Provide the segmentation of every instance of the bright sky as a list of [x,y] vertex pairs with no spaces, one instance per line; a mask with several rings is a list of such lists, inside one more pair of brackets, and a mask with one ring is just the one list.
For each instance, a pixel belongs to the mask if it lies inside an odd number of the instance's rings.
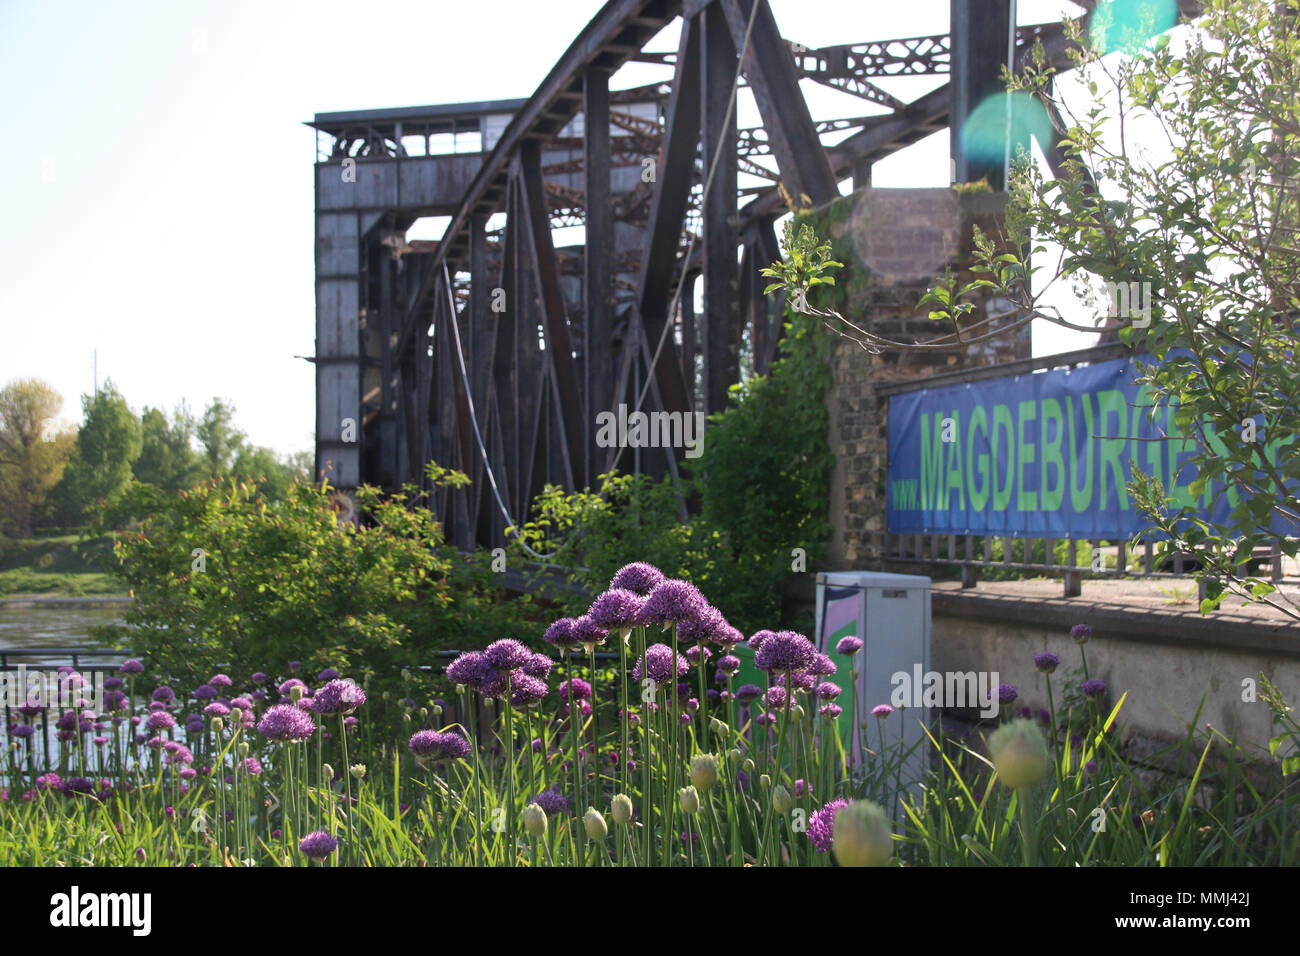
[[[600,0],[494,0],[482,3],[338,2],[112,3],[0,0],[0,76],[8,147],[0,187],[0,303],[5,347],[0,352],[0,384],[22,376],[46,379],[65,395],[64,421],[80,420],[79,395],[91,391],[96,350],[100,382],[110,376],[137,410],[146,405],[170,409],[182,397],[197,411],[218,394],[235,402],[238,423],[254,441],[284,453],[313,447],[314,377],[311,364],[294,357],[314,352],[313,197],[314,131],[301,124],[318,112],[529,96],[601,4]],[[783,35],[809,46],[946,32],[949,0],[915,0],[907,4],[845,3],[841,0],[770,0]],[[947,186],[948,146],[945,131],[875,166],[876,186]],[[805,83],[815,117],[876,113],[869,103]],[[1020,0],[1018,23],[1049,22],[1079,9],[1059,0]],[[1038,336],[1035,351],[1046,354],[1089,344],[1091,337]],[[944,80],[911,78],[884,85],[910,100]],[[615,77],[616,88],[667,76],[661,68]],[[756,126],[757,118],[742,100],[738,122]],[[651,49],[676,48],[667,32]]]

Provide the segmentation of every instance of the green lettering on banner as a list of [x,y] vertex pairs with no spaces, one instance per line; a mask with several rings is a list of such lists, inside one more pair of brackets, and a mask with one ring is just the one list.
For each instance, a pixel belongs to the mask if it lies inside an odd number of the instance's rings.
[[945,508],[947,507],[948,493],[955,492],[959,508],[965,511],[965,491],[963,478],[964,474],[960,438],[961,433],[960,416],[959,410],[954,409],[951,416],[954,423],[954,429],[957,440],[947,444],[948,448],[946,452],[946,481],[944,489]]
[[[1060,509],[1064,496],[1066,475],[1064,458],[1061,449],[1064,418],[1060,402],[1053,398],[1047,398],[1042,401],[1041,412],[1040,443],[1041,454],[1040,485],[1040,501],[1043,511],[1056,511]],[[1048,482],[1048,464],[1056,464],[1059,479],[1054,489]],[[1048,421],[1056,421],[1056,432],[1054,441],[1048,442]]]
[[[1098,426],[1103,436],[1100,440],[1098,458],[1099,482],[1099,496],[1097,507],[1102,510],[1106,509],[1109,500],[1107,474],[1114,480],[1118,504],[1121,510],[1128,510],[1128,499],[1122,461],[1127,441],[1127,403],[1122,390],[1109,389],[1097,393],[1098,413]],[[1105,419],[1113,414],[1117,426],[1115,435],[1109,435]]]
[[988,462],[989,457],[987,453],[983,453],[976,457],[973,452],[975,433],[977,429],[982,430],[986,439],[988,438],[988,421],[987,414],[983,406],[978,405],[973,408],[967,439],[966,458],[968,467],[975,471],[982,480],[978,490],[973,480],[968,480],[970,505],[971,510],[978,513],[984,510],[989,499],[991,484]]
[[[1073,396],[1066,395],[1066,405],[1070,447],[1070,459],[1069,480],[1071,507],[1074,513],[1085,513],[1090,507],[1092,498],[1093,476],[1093,426],[1094,416],[1090,393],[1084,393],[1080,398],[1085,420],[1084,435],[1086,466],[1080,469],[1077,435],[1075,424]],[[1076,487],[1075,480],[1082,473],[1084,480],[1082,487]]]
[[1022,512],[1039,511],[1038,492],[1026,491],[1025,470],[1027,465],[1032,465],[1036,459],[1035,447],[1032,442],[1026,440],[1024,434],[1025,425],[1035,420],[1037,416],[1037,403],[1032,400],[1020,402],[1018,406],[1017,444],[1018,452],[1017,479],[1017,509]]
[[[944,444],[941,439],[943,412],[935,412],[933,434],[931,427],[929,416],[921,414],[921,498],[922,510],[946,507],[946,492],[943,485],[943,462]],[[944,504],[938,503],[942,497]]]
[[[1014,428],[1014,424],[1009,408],[1004,405],[998,404],[993,407],[991,445],[991,458],[993,494],[993,507],[995,511],[1005,511],[1011,499],[1011,492],[1016,472]],[[1007,480],[1004,488],[998,485],[997,476],[1000,431],[1005,432],[1007,452],[1006,476]]]
[[1186,464],[1178,462],[1180,456],[1194,452],[1197,446],[1194,440],[1183,437],[1175,417],[1177,406],[1171,403],[1165,408],[1165,433],[1170,439],[1167,443],[1168,480],[1166,484],[1166,494],[1180,507],[1195,507],[1197,503],[1190,491],[1190,482],[1180,485],[1178,479]]

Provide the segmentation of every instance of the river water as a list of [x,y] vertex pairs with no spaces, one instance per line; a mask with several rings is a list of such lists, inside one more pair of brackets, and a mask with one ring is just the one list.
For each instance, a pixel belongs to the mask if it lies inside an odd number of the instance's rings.
[[[126,605],[73,605],[63,604],[39,605],[0,608],[0,653],[11,654],[17,650],[65,648],[79,650],[97,650],[98,646],[89,635],[90,627],[110,624],[122,621]],[[55,665],[71,663],[70,656],[67,660],[41,655],[43,661]],[[13,657],[11,663],[19,659]]]

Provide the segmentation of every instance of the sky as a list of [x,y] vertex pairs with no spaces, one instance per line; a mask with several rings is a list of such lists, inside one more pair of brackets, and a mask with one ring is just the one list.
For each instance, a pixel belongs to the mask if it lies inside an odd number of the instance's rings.
[[[453,2],[296,2],[168,3],[0,0],[0,82],[8,142],[0,191],[0,383],[32,376],[49,382],[64,395],[63,423],[80,421],[80,396],[109,377],[135,407],[171,408],[183,398],[197,414],[216,395],[234,402],[237,423],[254,443],[285,453],[313,448],[314,373],[303,357],[314,352],[313,130],[302,124],[317,112],[528,97],[601,5],[600,0]],[[946,32],[949,0],[915,0],[906,4],[828,0],[770,0],[783,36],[810,46]],[[947,186],[949,145],[944,131],[875,166],[874,186]],[[805,82],[814,117],[869,115],[871,104]],[[1018,23],[1054,21],[1079,9],[1060,0],[1020,0]],[[1091,337],[1035,330],[1036,355],[1090,345]],[[913,99],[945,78],[905,78],[887,85],[900,98]],[[616,89],[668,76],[663,68],[639,66],[615,77]],[[741,97],[739,125],[757,125],[751,102]],[[648,48],[676,48],[671,29]]]

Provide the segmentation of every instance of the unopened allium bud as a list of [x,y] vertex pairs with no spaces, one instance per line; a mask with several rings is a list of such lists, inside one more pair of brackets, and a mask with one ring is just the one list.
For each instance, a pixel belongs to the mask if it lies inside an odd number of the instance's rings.
[[688,786],[678,791],[678,801],[680,809],[689,816],[695,815],[699,810],[699,796],[695,786]]
[[770,789],[772,783],[771,778],[768,774],[763,774],[759,776],[760,788],[765,791]]
[[486,696],[482,698],[482,706],[486,709],[490,710],[494,708],[495,704],[495,698],[490,696]]
[[239,726],[243,715],[243,708],[235,707],[230,711],[231,721],[233,726]]
[[547,829],[547,820],[545,812],[541,806],[535,803],[531,803],[521,812],[520,819],[528,835],[535,838],[543,837]]
[[386,701],[391,699],[391,695],[389,691],[386,690],[381,693],[381,698]]
[[889,819],[879,805],[869,800],[855,800],[835,813],[833,827],[833,852],[841,866],[850,867],[882,866],[888,863],[893,854],[892,833]]
[[301,684],[291,686],[290,691],[291,700],[296,703],[298,701],[302,698],[305,692],[305,689]]
[[713,733],[721,735],[725,734],[727,731],[727,725],[718,718],[714,717],[710,719],[710,725]]
[[788,790],[782,784],[778,784],[773,788],[772,795],[772,807],[779,814],[783,815],[789,812],[793,809],[794,801]]
[[795,704],[791,709],[791,713],[794,719],[801,720],[804,718],[805,714],[804,708],[799,704]]
[[220,717],[212,717],[210,724],[211,728],[214,733],[219,734],[224,730],[224,720]]
[[327,763],[322,765],[321,769],[322,781],[327,783],[333,781],[335,775],[333,766]]
[[245,741],[240,741],[236,747],[236,752],[241,759],[247,757],[250,751],[250,745]]
[[402,718],[404,723],[408,723],[412,720],[410,713],[403,713]]
[[361,780],[366,776],[367,768],[364,764],[359,763],[353,765],[349,768],[349,772],[354,779]]
[[626,825],[631,821],[633,814],[633,802],[626,794],[618,793],[611,799],[611,815],[616,823],[620,825]]
[[411,677],[410,669],[403,668],[400,673],[401,677],[405,681],[409,681]]
[[431,709],[431,713],[432,713],[434,717],[440,717],[443,713],[443,709],[442,705],[438,704],[434,704]]
[[421,707],[418,712],[421,719],[426,719],[429,715],[429,709],[426,707]]
[[752,774],[756,768],[755,762],[750,758],[746,758],[742,764],[742,769],[748,774]]
[[1001,726],[993,733],[988,742],[990,754],[999,779],[1010,788],[1019,789],[1036,784],[1048,774],[1050,769],[1050,755],[1043,734],[1032,721],[1020,717]]
[[602,814],[593,807],[589,807],[583,818],[584,826],[588,838],[593,841],[602,841],[608,836],[608,827]]
[[730,762],[737,763],[742,759],[743,755],[741,750],[734,748],[728,751],[728,758]]
[[691,782],[695,789],[706,792],[712,789],[718,783],[718,764],[717,757],[712,754],[697,754],[691,757],[689,775]]

